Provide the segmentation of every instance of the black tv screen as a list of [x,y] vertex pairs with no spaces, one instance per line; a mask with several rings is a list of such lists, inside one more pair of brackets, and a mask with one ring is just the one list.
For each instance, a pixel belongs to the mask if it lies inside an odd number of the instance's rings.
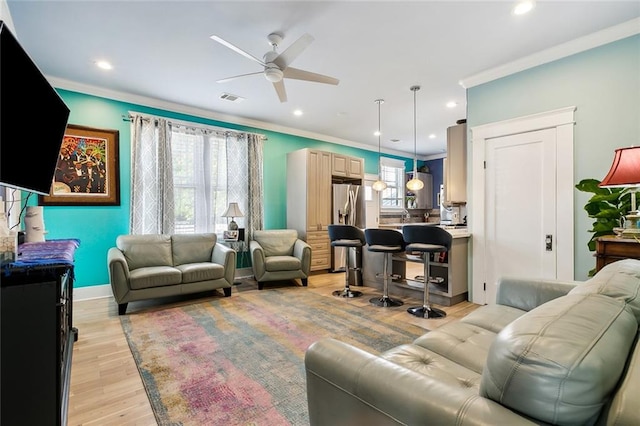
[[70,111],[61,98],[28,55],[3,21],[0,20],[0,185],[7,186],[44,195],[49,195],[60,149]]

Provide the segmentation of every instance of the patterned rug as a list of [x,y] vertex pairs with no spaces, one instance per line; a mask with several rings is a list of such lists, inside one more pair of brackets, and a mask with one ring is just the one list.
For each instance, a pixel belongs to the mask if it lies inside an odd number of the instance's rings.
[[311,343],[325,336],[334,337],[374,353],[408,342],[425,333],[423,328],[392,319],[380,320],[380,308],[317,294],[305,288],[291,286],[254,291],[235,291],[230,298],[219,298],[122,316],[121,322],[159,425],[308,425],[304,360],[305,351]]

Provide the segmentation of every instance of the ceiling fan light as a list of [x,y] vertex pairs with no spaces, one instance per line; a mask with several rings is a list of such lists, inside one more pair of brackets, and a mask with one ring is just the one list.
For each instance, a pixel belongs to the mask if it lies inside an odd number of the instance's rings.
[[267,67],[269,68],[265,68],[264,74],[266,79],[271,82],[274,83],[280,82],[283,78],[283,73],[279,68],[273,67]]

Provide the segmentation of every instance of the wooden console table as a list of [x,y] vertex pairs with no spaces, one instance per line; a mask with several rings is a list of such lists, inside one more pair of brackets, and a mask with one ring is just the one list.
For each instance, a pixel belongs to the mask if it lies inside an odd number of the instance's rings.
[[17,259],[13,262],[2,265],[0,272],[1,301],[0,320],[0,354],[1,402],[0,423],[4,426],[22,425],[55,426],[66,426],[73,344],[78,339],[78,330],[72,326],[72,294],[74,275],[74,253],[79,244],[79,240],[51,240],[43,242],[31,242],[20,245]]
[[623,259],[631,258],[636,259],[640,259],[640,241],[633,238],[622,238],[615,236],[603,236],[596,239],[596,272],[603,268],[607,264]]

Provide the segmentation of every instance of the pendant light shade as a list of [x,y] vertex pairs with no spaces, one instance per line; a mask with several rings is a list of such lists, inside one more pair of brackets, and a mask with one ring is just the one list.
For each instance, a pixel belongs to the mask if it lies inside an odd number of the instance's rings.
[[382,191],[387,188],[387,184],[383,181],[381,177],[382,167],[380,162],[381,160],[381,112],[380,114],[381,109],[381,105],[385,101],[382,99],[378,99],[373,102],[378,103],[378,126],[377,130],[378,142],[378,178],[372,185],[372,189],[376,191]]
[[414,92],[414,157],[413,178],[407,182],[406,187],[411,191],[418,191],[424,187],[424,183],[417,178],[417,117],[416,109],[417,111],[416,102],[416,91],[420,90],[420,86],[411,86],[410,90]]

